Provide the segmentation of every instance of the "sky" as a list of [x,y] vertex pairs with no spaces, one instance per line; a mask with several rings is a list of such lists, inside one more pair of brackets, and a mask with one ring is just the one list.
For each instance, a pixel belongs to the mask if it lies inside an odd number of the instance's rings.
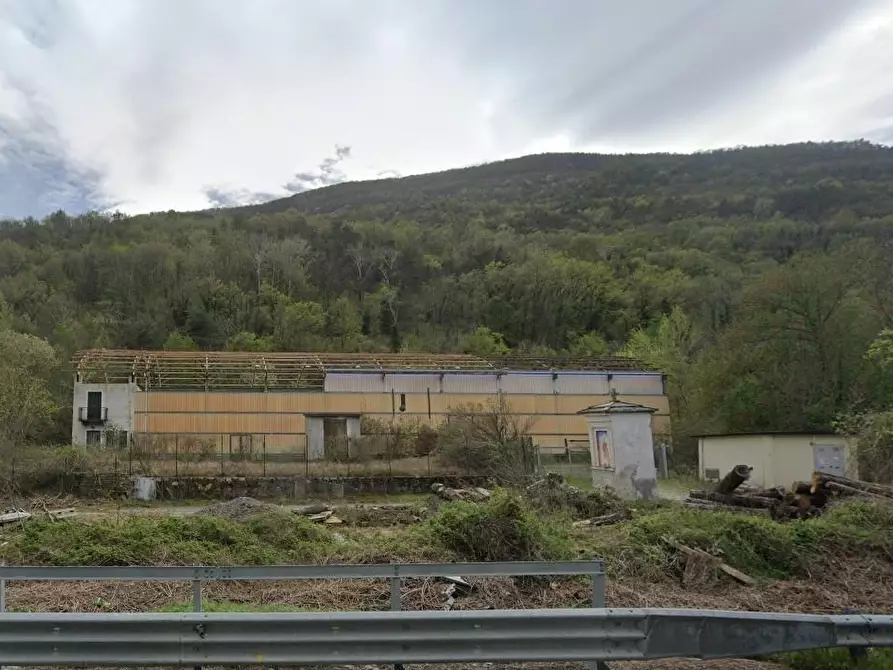
[[730,146],[861,138],[893,144],[893,0],[0,0],[0,217],[44,216],[60,208],[73,213],[102,208],[132,213],[173,209],[188,210],[257,202],[343,181],[415,174],[544,151],[687,152]]

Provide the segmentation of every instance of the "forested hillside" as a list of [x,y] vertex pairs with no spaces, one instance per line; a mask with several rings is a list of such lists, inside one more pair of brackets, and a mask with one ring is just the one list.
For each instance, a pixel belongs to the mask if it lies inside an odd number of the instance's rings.
[[[0,292],[3,302],[0,366],[31,366],[50,381],[58,410],[56,422],[46,421],[54,404],[45,398],[44,412],[17,433],[24,439],[65,439],[69,356],[84,347],[263,350],[534,352],[575,354],[632,353],[662,367],[670,375],[676,443],[684,450],[691,434],[706,431],[825,429],[844,415],[887,408],[893,398],[893,377],[883,365],[893,354],[881,332],[893,326],[893,149],[857,142],[751,148],[690,155],[539,155],[431,175],[338,185],[253,207],[195,213],[168,212],[136,217],[56,214],[46,219],[0,222]],[[23,334],[47,339],[53,350]]]

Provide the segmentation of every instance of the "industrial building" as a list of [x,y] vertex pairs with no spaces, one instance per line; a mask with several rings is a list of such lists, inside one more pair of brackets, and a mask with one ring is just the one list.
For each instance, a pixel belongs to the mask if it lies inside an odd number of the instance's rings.
[[737,465],[742,464],[752,467],[750,483],[763,488],[780,486],[789,487],[796,481],[809,481],[814,471],[858,478],[858,466],[855,439],[832,433],[777,433],[718,434],[698,436],[700,478],[707,480],[718,480]]
[[669,409],[662,374],[623,358],[551,359],[528,357],[483,358],[466,355],[201,352],[91,350],[79,352],[73,362],[76,372],[73,396],[72,443],[90,446],[125,445],[140,437],[165,442],[201,441],[217,445],[216,451],[248,455],[259,451],[303,453],[307,459],[323,458],[327,441],[336,438],[359,438],[368,419],[380,426],[402,421],[435,426],[445,420],[451,409],[503,400],[518,419],[531,422],[530,435],[538,446],[558,448],[573,442],[589,444],[588,420],[578,412],[583,408],[607,401],[614,395],[654,408],[654,430],[659,433],[668,427]]

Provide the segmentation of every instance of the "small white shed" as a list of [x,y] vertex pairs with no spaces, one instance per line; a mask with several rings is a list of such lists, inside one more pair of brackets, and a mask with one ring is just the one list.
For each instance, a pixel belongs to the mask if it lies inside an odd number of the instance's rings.
[[859,477],[854,438],[833,434],[778,433],[723,434],[698,436],[699,474],[702,479],[718,480],[738,464],[745,464],[753,468],[749,483],[764,488],[782,486],[789,487],[793,481],[810,481],[813,471],[821,471],[855,478]]
[[611,485],[621,497],[632,499],[654,499],[657,495],[656,469],[654,459],[653,436],[651,423],[655,408],[635,403],[620,401],[612,391],[612,401],[589,407],[577,412],[586,416],[589,430],[593,485]]

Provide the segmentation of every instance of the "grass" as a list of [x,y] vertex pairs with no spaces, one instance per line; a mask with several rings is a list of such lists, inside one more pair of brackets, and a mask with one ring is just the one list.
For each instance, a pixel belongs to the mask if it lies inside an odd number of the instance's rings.
[[830,554],[838,558],[874,553],[888,557],[893,553],[893,506],[875,503],[853,502],[833,508],[824,517],[806,522],[778,523],[766,517],[742,515],[725,512],[707,512],[672,506],[657,507],[643,511],[629,523],[607,528],[603,532],[579,537],[578,541],[592,553],[609,558],[608,565],[622,566],[625,572],[656,579],[667,572],[675,552],[663,539],[671,538],[685,545],[721,555],[728,564],[754,577],[785,579],[808,576],[816,561]]
[[118,565],[265,564],[313,562],[332,552],[335,540],[330,532],[303,518],[287,514],[264,514],[239,522],[209,516],[170,517],[135,517],[122,522],[107,519],[92,524],[76,521],[53,522],[42,520],[31,520],[0,549],[0,556],[9,563],[56,565]]
[[792,653],[779,655],[770,659],[787,666],[792,670],[890,670],[893,666],[893,649],[869,649],[864,657],[858,660],[853,658],[847,649],[835,648]]

